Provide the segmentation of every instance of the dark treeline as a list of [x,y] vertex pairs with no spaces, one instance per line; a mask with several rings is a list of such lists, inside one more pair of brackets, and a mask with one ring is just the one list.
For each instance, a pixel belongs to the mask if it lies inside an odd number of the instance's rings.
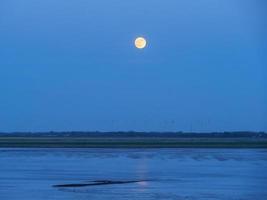
[[229,132],[209,132],[205,133],[191,132],[138,132],[132,131],[104,132],[100,132],[96,131],[88,132],[77,131],[67,132],[56,132],[50,131],[52,132],[20,132],[0,133],[0,137],[116,137],[162,137],[167,138],[165,137],[184,138],[207,138],[205,137],[211,138],[209,137],[218,138],[240,138],[244,137],[255,138],[267,138],[267,133],[263,132],[251,132],[247,131]]

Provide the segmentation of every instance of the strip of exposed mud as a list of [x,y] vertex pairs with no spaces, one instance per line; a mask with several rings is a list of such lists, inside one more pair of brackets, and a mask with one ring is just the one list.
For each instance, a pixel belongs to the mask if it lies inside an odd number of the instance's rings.
[[53,185],[53,187],[61,188],[76,187],[94,186],[100,185],[104,185],[121,184],[127,184],[132,183],[147,182],[152,180],[133,180],[121,181],[105,180],[95,180],[97,181],[93,181],[88,183],[66,184]]

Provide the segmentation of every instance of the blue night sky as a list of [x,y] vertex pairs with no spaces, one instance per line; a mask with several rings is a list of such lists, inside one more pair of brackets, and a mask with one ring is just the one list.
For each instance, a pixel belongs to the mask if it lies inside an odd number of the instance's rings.
[[[144,131],[234,131],[238,130],[267,131],[267,4],[265,0],[200,0],[196,1],[182,0],[137,0],[133,1],[113,0],[1,0],[0,5],[0,131],[92,131],[96,130],[103,131],[127,130]],[[144,36],[148,42],[147,48],[140,50],[134,47],[134,39],[138,36]]]

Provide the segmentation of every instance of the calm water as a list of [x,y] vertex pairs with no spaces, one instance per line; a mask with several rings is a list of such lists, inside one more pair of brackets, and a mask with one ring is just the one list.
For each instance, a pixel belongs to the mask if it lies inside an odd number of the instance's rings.
[[[43,199],[72,200],[124,200],[135,199],[150,200],[154,199],[175,200],[230,200],[267,199],[267,149],[0,149],[0,200],[39,200]],[[150,181],[118,185],[107,185],[78,188],[70,188],[60,189],[52,187],[54,184],[81,183],[100,179],[117,180],[130,180],[145,179]]]

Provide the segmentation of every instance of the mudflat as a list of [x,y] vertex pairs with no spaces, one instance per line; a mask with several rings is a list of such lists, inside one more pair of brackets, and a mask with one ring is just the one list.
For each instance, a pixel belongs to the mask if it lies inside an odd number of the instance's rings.
[[84,200],[92,199],[99,200],[115,199],[120,200],[162,200],[215,200],[241,200],[264,199],[267,195],[266,187],[267,183],[267,149],[196,148],[183,148],[169,149],[155,148],[138,149],[88,148],[0,148],[0,200],[41,200],[45,199],[56,200],[71,200],[75,199]]

